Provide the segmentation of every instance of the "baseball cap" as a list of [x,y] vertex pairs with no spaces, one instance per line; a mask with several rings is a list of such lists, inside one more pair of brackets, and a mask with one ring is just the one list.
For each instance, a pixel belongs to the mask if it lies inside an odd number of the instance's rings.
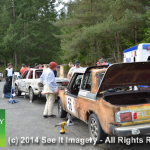
[[80,63],[77,59],[75,62],[75,65],[79,65]]

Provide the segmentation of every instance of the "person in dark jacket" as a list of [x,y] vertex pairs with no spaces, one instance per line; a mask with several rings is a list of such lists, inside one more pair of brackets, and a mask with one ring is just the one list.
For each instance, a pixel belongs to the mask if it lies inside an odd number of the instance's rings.
[[[6,79],[6,82],[3,89],[4,97],[7,98],[11,98],[11,87],[10,78],[8,76]],[[13,97],[13,96],[12,95],[12,97]]]

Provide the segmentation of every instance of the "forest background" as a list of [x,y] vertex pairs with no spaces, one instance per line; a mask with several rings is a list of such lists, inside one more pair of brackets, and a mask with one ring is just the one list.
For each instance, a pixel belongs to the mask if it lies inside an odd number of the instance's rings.
[[95,65],[100,58],[104,58],[112,63],[123,62],[123,51],[127,48],[131,47],[140,43],[150,43],[150,4],[149,0],[75,0],[63,3],[64,7],[58,11],[56,9],[61,2],[61,1],[56,2],[55,0],[2,0],[0,3],[0,72],[2,72],[3,68],[7,67],[7,63],[11,62],[14,66],[14,70],[17,71],[20,69],[22,62],[30,66],[34,66],[35,63],[46,64],[52,61],[55,61],[59,64],[68,64],[69,61],[73,62],[78,59],[82,66]]

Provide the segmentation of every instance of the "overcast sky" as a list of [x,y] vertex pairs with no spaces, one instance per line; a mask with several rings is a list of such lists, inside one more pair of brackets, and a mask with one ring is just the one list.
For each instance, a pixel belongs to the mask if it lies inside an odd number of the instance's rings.
[[[57,12],[58,11],[64,6],[62,5],[58,6],[60,7],[56,7]],[[63,2],[67,2],[71,0],[62,0]],[[55,0],[57,1],[59,0]]]

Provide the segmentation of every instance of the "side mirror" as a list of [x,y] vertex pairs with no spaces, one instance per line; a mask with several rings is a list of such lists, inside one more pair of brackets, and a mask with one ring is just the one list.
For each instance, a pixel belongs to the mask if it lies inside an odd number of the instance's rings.
[[23,77],[19,76],[16,78],[20,79]]

